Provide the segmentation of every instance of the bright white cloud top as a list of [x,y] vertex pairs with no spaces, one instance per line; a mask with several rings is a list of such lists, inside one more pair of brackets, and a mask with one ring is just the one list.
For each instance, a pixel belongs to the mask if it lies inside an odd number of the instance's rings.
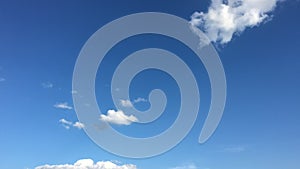
[[137,169],[136,165],[130,164],[118,165],[112,162],[108,161],[101,161],[94,163],[94,161],[90,159],[82,159],[80,160],[79,160],[73,164],[69,164],[53,165],[48,165],[48,164],[36,167],[35,169]]
[[200,28],[208,37],[212,42],[217,42],[223,44],[230,42],[233,36],[233,35],[242,33],[246,28],[250,28],[256,26],[270,18],[270,12],[272,12],[276,6],[279,0],[217,0],[213,0],[209,8],[207,13],[199,12],[195,12],[191,17],[190,25]]
[[110,123],[114,124],[123,125],[129,125],[134,122],[138,122],[138,120],[135,116],[131,115],[129,116],[125,115],[123,111],[121,110],[116,111],[114,110],[108,110],[107,115],[105,115],[101,114],[100,116],[100,120]]

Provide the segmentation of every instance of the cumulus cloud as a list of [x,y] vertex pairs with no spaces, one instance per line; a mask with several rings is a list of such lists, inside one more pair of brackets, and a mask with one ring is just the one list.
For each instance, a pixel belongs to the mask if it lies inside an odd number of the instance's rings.
[[100,120],[114,124],[123,125],[129,125],[134,122],[138,122],[138,120],[135,116],[131,115],[129,116],[125,115],[123,111],[121,110],[116,111],[114,110],[108,110],[107,115],[105,115],[101,114],[100,116]]
[[64,109],[68,109],[71,110],[72,108],[73,107],[69,106],[67,102],[63,102],[65,103],[57,103],[53,106],[56,108]]
[[191,17],[190,25],[197,27],[203,31],[208,37],[211,42],[215,42],[223,44],[230,42],[233,36],[234,35],[242,33],[246,28],[257,26],[271,17],[271,13],[274,9],[280,0],[212,0],[212,1],[207,13],[201,12],[195,12]]
[[136,165],[130,164],[119,165],[114,163],[110,161],[100,161],[95,163],[93,160],[89,159],[82,159],[80,160],[79,160],[73,164],[69,164],[51,165],[48,164],[44,165],[35,167],[35,169],[137,169]]
[[84,128],[86,126],[84,124],[80,122],[76,122],[74,123],[70,121],[64,119],[60,119],[59,121],[63,126],[64,127],[67,129],[70,129],[70,127],[74,127],[80,129]]
[[53,83],[49,82],[43,82],[42,85],[43,88],[53,88],[54,84],[53,86]]

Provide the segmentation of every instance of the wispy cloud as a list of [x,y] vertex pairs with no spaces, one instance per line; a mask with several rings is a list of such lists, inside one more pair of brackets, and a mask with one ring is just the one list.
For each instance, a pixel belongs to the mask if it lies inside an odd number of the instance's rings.
[[43,88],[53,88],[54,87],[53,83],[49,82],[44,82],[41,84]]
[[62,125],[64,127],[67,129],[70,129],[70,127],[72,124],[73,123],[64,119],[60,119],[59,121]]
[[120,104],[124,107],[133,107],[134,104],[137,103],[143,102],[147,102],[148,101],[144,98],[139,97],[133,100],[134,101],[120,99]]
[[68,109],[71,110],[72,108],[73,107],[69,106],[67,102],[63,102],[65,103],[57,103],[53,106],[56,108],[64,109]]
[[123,107],[133,107],[133,105],[130,100],[122,100],[121,98],[120,103]]
[[60,119],[59,121],[62,125],[64,127],[67,129],[70,129],[70,127],[74,127],[80,129],[82,129],[86,126],[84,124],[80,122],[76,122],[74,123],[70,121],[64,119]]
[[79,129],[83,129],[85,126],[83,123],[79,122],[75,122],[73,125],[73,127],[75,127]]
[[6,79],[1,77],[0,78],[0,82],[2,82],[6,81]]
[[270,12],[272,12],[280,0],[212,0],[212,1],[207,13],[201,12],[195,12],[191,17],[190,25],[200,28],[208,37],[212,42],[217,42],[223,44],[230,42],[233,36],[242,33],[246,28],[250,28],[258,25],[266,20],[270,19],[271,15]]
[[135,116],[131,115],[129,116],[125,115],[123,111],[121,110],[116,111],[114,110],[108,110],[107,115],[105,115],[101,114],[100,116],[100,120],[110,123],[114,124],[123,125],[129,125],[134,122],[138,122],[138,120]]
[[133,100],[135,101],[132,102],[137,103],[142,102],[146,102],[148,101],[144,98],[139,97]]
[[73,164],[68,164],[50,165],[48,164],[40,166],[35,167],[35,169],[137,169],[136,165],[130,164],[123,164],[125,165],[120,164],[116,164],[110,161],[104,161],[94,162],[93,160],[89,159],[82,159],[80,160],[79,160]]

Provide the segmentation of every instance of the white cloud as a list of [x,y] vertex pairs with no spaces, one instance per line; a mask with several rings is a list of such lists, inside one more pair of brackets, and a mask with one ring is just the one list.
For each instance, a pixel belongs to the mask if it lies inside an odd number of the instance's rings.
[[68,109],[71,110],[72,108],[73,107],[69,106],[67,102],[63,102],[65,103],[57,103],[53,106],[56,108],[64,109]]
[[72,125],[75,127],[79,129],[82,129],[86,126],[84,124],[79,122],[76,122]]
[[63,126],[64,127],[67,129],[71,129],[69,128],[72,127],[72,126],[77,128],[80,129],[84,128],[86,126],[84,124],[80,122],[75,122],[73,125],[73,122],[63,119],[60,119],[59,121]]
[[148,101],[144,98],[139,97],[137,98],[132,102],[137,103],[142,102],[146,102]]
[[72,89],[71,94],[77,94],[78,92],[79,91],[73,90]]
[[64,127],[67,129],[70,129],[70,127],[72,124],[73,123],[64,119],[60,119],[59,121],[63,126]]
[[0,82],[3,82],[7,80],[4,78],[0,78]]
[[42,82],[42,87],[45,88],[53,88],[54,84],[53,86],[53,83],[49,82],[44,82],[43,84]]
[[100,116],[100,120],[114,124],[123,125],[129,125],[133,122],[138,122],[138,120],[135,116],[131,115],[129,116],[125,115],[123,111],[121,110],[116,111],[114,110],[108,110],[107,115],[105,115],[101,114]]
[[89,159],[83,159],[79,160],[73,164],[68,164],[52,165],[48,165],[48,164],[36,167],[34,168],[37,169],[137,169],[136,165],[130,164],[119,165],[114,163],[110,161],[100,161],[95,163],[93,160]]
[[122,100],[121,98],[120,103],[123,107],[133,107],[133,105],[130,100]]
[[172,169],[197,169],[197,168],[194,164],[191,164],[187,165],[179,166],[171,168]]
[[217,42],[223,44],[230,42],[233,36],[234,35],[242,33],[246,28],[250,28],[256,26],[271,17],[270,12],[272,12],[280,0],[213,0],[209,8],[207,13],[199,12],[195,12],[191,17],[190,25],[200,28],[208,37],[212,42]]
[[147,102],[147,100],[143,98],[139,97],[133,100],[134,101],[120,99],[120,104],[124,107],[133,107],[133,104],[141,102]]

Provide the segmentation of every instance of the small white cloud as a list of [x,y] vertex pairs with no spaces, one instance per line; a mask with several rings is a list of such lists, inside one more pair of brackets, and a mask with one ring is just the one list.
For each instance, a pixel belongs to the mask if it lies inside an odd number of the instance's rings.
[[265,21],[271,17],[270,12],[272,12],[280,0],[213,0],[209,8],[207,13],[201,12],[195,12],[191,17],[190,25],[197,27],[203,31],[207,35],[211,42],[217,42],[223,44],[230,42],[233,36],[242,33],[246,28],[250,28],[256,26]]
[[79,91],[73,90],[72,89],[71,94],[77,94],[78,92]]
[[59,122],[61,122],[63,124],[68,125],[72,125],[72,122],[68,121],[64,119],[60,119]]
[[0,82],[3,82],[7,80],[4,78],[0,78]]
[[120,103],[123,107],[133,107],[133,105],[130,100],[122,100],[121,98]]
[[142,102],[146,102],[148,101],[144,98],[139,97],[137,98],[132,102],[137,103]]
[[49,82],[44,82],[43,84],[42,82],[42,87],[45,88],[53,88],[54,84],[53,86],[53,83]]
[[64,127],[67,129],[70,129],[70,127],[72,124],[73,123],[64,119],[60,119],[59,121],[62,125]]
[[57,103],[53,106],[56,108],[64,109],[68,109],[71,110],[72,108],[73,107],[69,106],[67,102],[63,102],[65,103]]
[[120,102],[121,106],[129,108],[134,106],[133,105],[133,104],[141,102],[147,102],[147,100],[143,98],[139,97],[133,100],[134,101],[120,99]]
[[101,114],[100,116],[100,120],[114,124],[123,125],[129,125],[134,122],[138,122],[138,120],[135,116],[131,115],[129,116],[125,115],[123,111],[119,110],[118,111],[112,110],[108,110],[107,115],[105,115]]
[[126,164],[122,165],[120,164],[116,164],[110,161],[101,161],[94,163],[94,161],[90,159],[82,159],[80,160],[79,160],[73,164],[69,164],[51,165],[48,164],[44,165],[35,167],[35,169],[137,169],[136,165],[130,164]]
[[79,129],[82,129],[86,126],[84,124],[79,122],[76,122],[72,125],[75,127]]
[[64,127],[67,129],[70,129],[70,127],[75,127],[79,129],[82,129],[86,126],[84,124],[80,122],[75,122],[73,125],[73,122],[63,119],[60,119],[59,121],[63,126]]

